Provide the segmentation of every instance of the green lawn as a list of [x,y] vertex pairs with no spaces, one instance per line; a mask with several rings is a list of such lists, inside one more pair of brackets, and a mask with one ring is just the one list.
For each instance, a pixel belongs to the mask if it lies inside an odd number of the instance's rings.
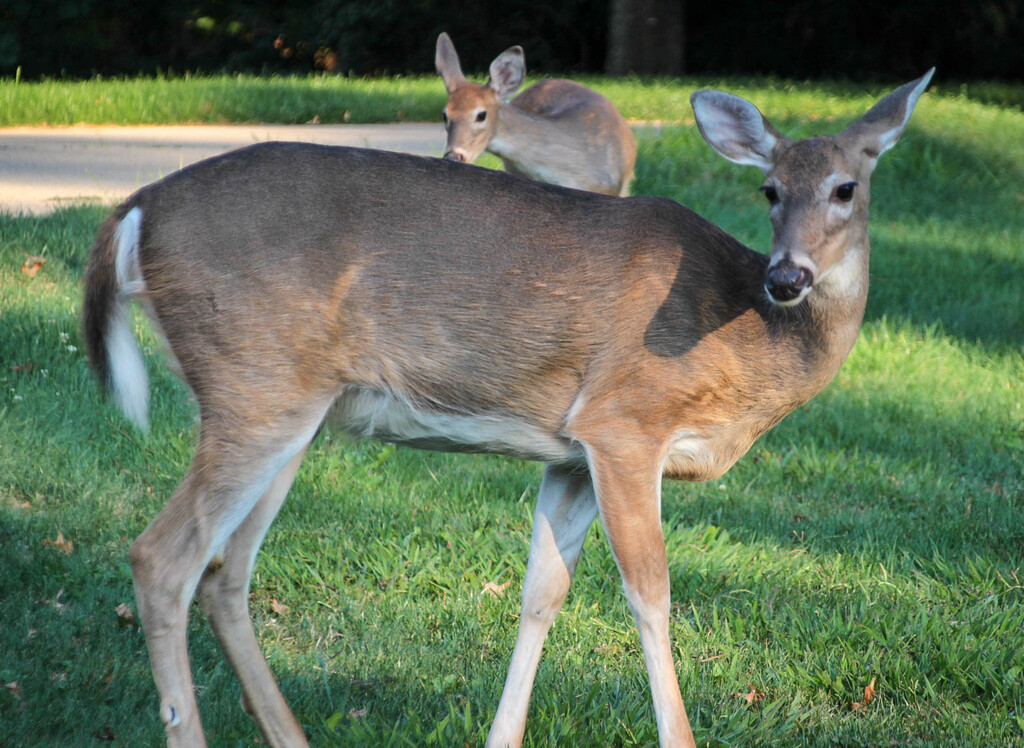
[[[364,123],[439,120],[445,103],[444,87],[438,75],[381,79],[332,76],[286,76],[218,75],[76,81],[51,80],[29,83],[0,78],[0,126],[99,124],[136,125],[193,123],[212,124],[240,122],[307,123]],[[772,105],[777,118],[784,115],[805,116],[814,111],[820,116],[859,114],[886,86],[874,86],[869,90],[849,84],[809,84],[776,79],[614,79],[594,77],[580,80],[607,95],[630,120],[693,121],[687,98],[694,88],[705,86],[723,87],[744,96],[760,95],[759,104]],[[1024,87],[982,82],[964,84],[939,80],[931,89],[960,99],[1021,108],[1024,104]],[[919,73],[923,74],[929,65],[923,63]],[[486,76],[471,76],[482,81]]]
[[[757,443],[723,479],[707,484],[666,483],[663,506],[674,599],[672,633],[680,681],[699,744],[717,746],[1024,746],[1024,114],[953,89],[924,96],[902,142],[883,158],[873,180],[872,287],[863,335],[833,385]],[[286,696],[315,746],[479,745],[490,726],[514,640],[539,466],[500,458],[439,455],[323,435],[316,442],[258,560],[251,597],[259,637]],[[40,218],[0,215],[0,682],[0,746],[159,745],[163,738],[141,630],[118,617],[119,603],[134,605],[126,550],[181,478],[191,453],[196,415],[182,386],[163,368],[152,335],[142,327],[151,367],[153,434],[143,438],[98,394],[78,339],[79,279],[102,209],[83,206]],[[595,529],[540,666],[526,734],[531,746],[644,746],[657,740],[639,642],[604,537]],[[758,172],[723,162],[699,138],[686,101],[696,82],[610,82],[607,91],[631,117],[664,121],[640,128],[636,192],[677,198],[762,250],[771,236]],[[834,132],[883,89],[728,80],[722,84],[754,100],[787,135]],[[196,608],[191,625],[191,650],[200,704],[211,745],[256,745],[259,732],[238,706],[239,688]],[[383,112],[403,108],[409,118],[434,117],[442,104],[437,80],[361,82]],[[179,116],[140,82],[82,83],[75,93],[128,101],[95,121],[121,121],[128,109],[152,112],[150,122]],[[285,121],[301,121],[344,105],[340,82],[298,80],[324,96],[296,96]],[[203,87],[263,85],[254,79],[195,80],[194,106],[218,99],[215,122],[235,117],[233,105]],[[18,107],[14,83],[2,83],[0,115],[8,125]],[[67,120],[53,92],[47,121],[80,121],[71,100]],[[877,697],[859,709],[850,708],[873,679]],[[46,258],[34,277],[22,270],[28,256]],[[275,119],[269,96],[264,111],[240,118]],[[1024,99],[1013,86],[998,95],[1003,102]],[[509,585],[496,596],[486,584]]]

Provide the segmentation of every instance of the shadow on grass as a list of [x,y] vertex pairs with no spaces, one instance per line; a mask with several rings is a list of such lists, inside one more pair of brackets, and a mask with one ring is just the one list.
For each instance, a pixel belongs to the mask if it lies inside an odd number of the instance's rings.
[[984,248],[966,252],[933,243],[923,246],[919,243],[889,239],[873,243],[871,289],[864,321],[905,320],[923,330],[934,329],[938,332],[998,354],[1024,352],[1024,304],[1020,301],[1024,286],[1024,259],[1011,259]]

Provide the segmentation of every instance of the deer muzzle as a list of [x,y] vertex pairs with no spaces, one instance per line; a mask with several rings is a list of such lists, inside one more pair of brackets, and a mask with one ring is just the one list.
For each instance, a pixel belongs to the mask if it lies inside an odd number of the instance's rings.
[[765,278],[764,287],[771,300],[775,303],[783,305],[794,305],[800,302],[810,291],[813,284],[813,274],[809,269],[797,264],[788,258],[769,268]]

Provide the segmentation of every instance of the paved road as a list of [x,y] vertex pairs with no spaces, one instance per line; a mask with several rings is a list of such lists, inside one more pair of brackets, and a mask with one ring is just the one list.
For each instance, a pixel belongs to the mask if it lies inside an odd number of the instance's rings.
[[439,156],[444,146],[444,129],[438,124],[349,125],[266,125],[107,127],[80,126],[64,128],[0,128],[0,212],[42,214],[68,203],[95,201],[113,204],[140,187],[198,160],[259,141],[294,140],[324,144],[361,146]]

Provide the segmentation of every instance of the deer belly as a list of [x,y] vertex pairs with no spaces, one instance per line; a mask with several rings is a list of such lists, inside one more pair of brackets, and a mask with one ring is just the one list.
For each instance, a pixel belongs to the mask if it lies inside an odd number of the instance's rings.
[[423,408],[390,393],[370,388],[352,388],[338,397],[327,417],[328,425],[357,437],[372,438],[435,451],[487,453],[502,454],[523,459],[557,463],[582,462],[584,458],[582,450],[568,438],[546,431],[514,417],[488,414],[467,414]]

